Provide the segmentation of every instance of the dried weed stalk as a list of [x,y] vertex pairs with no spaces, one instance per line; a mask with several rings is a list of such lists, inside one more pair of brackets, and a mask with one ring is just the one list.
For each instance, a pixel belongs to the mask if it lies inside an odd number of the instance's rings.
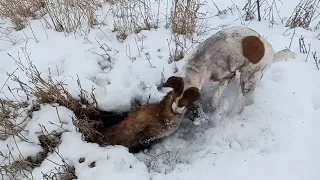
[[15,62],[18,66],[25,74],[28,79],[28,82],[23,82],[17,75],[12,75],[10,79],[15,82],[19,84],[20,88],[14,90],[19,92],[23,92],[26,96],[28,100],[35,99],[35,104],[52,104],[56,103],[61,106],[64,106],[69,109],[73,111],[78,118],[81,118],[92,112],[96,110],[98,106],[95,96],[92,91],[90,94],[91,103],[88,101],[89,97],[89,93],[82,88],[79,78],[78,78],[77,82],[80,93],[78,98],[73,97],[67,90],[63,82],[56,82],[49,76],[45,78],[42,75],[35,66],[30,58],[30,53],[29,55],[24,47],[22,51],[25,58],[27,62],[27,65],[24,65],[19,54],[17,58],[14,58],[10,53],[9,55]]
[[[88,25],[85,27],[92,27],[98,24],[98,22],[94,13],[101,5],[100,1],[94,0],[27,0],[29,1],[21,0],[8,0],[0,2],[0,15],[10,18],[15,25],[17,30],[23,29],[29,17],[36,18],[41,10],[41,13],[48,28],[52,28],[60,32],[67,32],[65,33],[75,32],[81,29],[84,24]],[[43,16],[45,14],[48,16]]]
[[61,134],[56,134],[55,132],[53,136],[51,132],[49,135],[44,136],[40,136],[39,139],[44,150],[44,153],[46,153],[46,158],[49,152],[52,153],[56,153],[61,160],[62,164],[60,164],[49,159],[47,159],[47,160],[58,166],[45,173],[42,172],[43,176],[43,179],[48,180],[53,180],[57,179],[64,180],[70,180],[77,179],[77,177],[75,171],[75,167],[68,164],[61,154],[59,153],[58,146],[61,142],[60,140]]
[[280,17],[280,10],[279,3],[283,3],[280,1],[272,0],[271,4],[269,1],[265,0],[258,0],[260,1],[254,0],[247,0],[245,5],[242,9],[246,12],[245,13],[242,18],[246,21],[250,21],[254,19],[255,19],[257,13],[259,21],[261,21],[261,19],[267,20],[271,23],[270,24],[272,28],[275,23],[276,25],[276,19],[275,21],[276,15],[282,24],[283,22],[283,18]]
[[[10,79],[18,83],[20,87],[16,90],[24,93],[29,101],[32,99],[34,104],[57,104],[65,107],[73,111],[76,117],[73,122],[80,132],[82,132],[86,140],[100,144],[100,145],[104,143],[103,141],[100,141],[101,134],[99,132],[99,128],[102,127],[101,120],[105,120],[104,124],[108,125],[107,126],[120,121],[124,119],[128,114],[120,114],[99,110],[97,101],[95,96],[93,93],[89,93],[83,89],[79,79],[77,81],[78,86],[80,93],[78,98],[73,97],[67,90],[63,82],[56,82],[49,76],[45,78],[41,74],[33,63],[28,53],[23,48],[23,54],[27,62],[26,65],[23,64],[20,55],[16,58],[9,54],[9,55],[15,62],[22,71],[25,72],[28,82],[23,82],[17,75],[12,75]],[[91,98],[91,102],[87,101]]]
[[[185,52],[184,53],[185,45],[181,39],[180,41],[179,35],[173,35],[173,39],[172,36],[170,40],[171,41],[167,40],[169,51],[169,59],[168,63],[171,64],[173,62],[178,61],[184,58]],[[172,42],[173,42],[175,46],[174,49],[170,48],[170,46]],[[186,42],[186,38],[185,37],[183,38],[184,42]]]
[[173,0],[173,2],[171,12],[171,28],[173,33],[180,34],[191,34],[195,32],[195,27],[196,29],[198,11],[200,7],[198,0]]
[[99,121],[93,120],[91,120],[87,118],[82,118],[84,119],[73,119],[73,123],[77,128],[78,131],[82,133],[82,136],[85,141],[92,142],[102,145],[106,145],[102,138],[105,137],[97,130],[101,127],[103,127],[103,123]]
[[319,7],[320,0],[301,0],[300,2],[295,8],[292,14],[288,20],[286,24],[287,27],[293,28],[298,27],[309,28],[310,23],[314,20],[314,17],[318,17],[319,15],[318,9]]
[[37,168],[35,167],[40,167],[41,163],[46,159],[48,154],[51,153],[53,153],[55,148],[59,147],[58,146],[61,142],[60,140],[61,134],[53,134],[51,133],[47,135],[43,135],[39,136],[39,138],[40,144],[43,149],[43,151],[38,153],[35,157],[26,157],[25,159],[13,162],[11,165],[11,169],[13,170],[13,169],[17,172],[19,172],[25,169],[31,168],[32,169]]
[[20,154],[20,160],[15,159],[12,155],[11,150],[8,146],[9,152],[9,156],[4,158],[10,163],[8,164],[0,165],[0,174],[3,178],[4,180],[4,177],[8,177],[11,179],[18,179],[22,177],[26,178],[27,179],[33,179],[32,174],[32,170],[37,167],[40,167],[43,161],[47,158],[49,153],[57,153],[56,147],[57,148],[61,142],[60,138],[61,138],[62,133],[58,133],[55,131],[49,133],[43,125],[40,125],[41,129],[41,134],[38,138],[43,151],[39,152],[36,156],[31,157],[33,156],[24,157],[22,153],[21,153],[17,144],[16,142],[16,146]]
[[45,18],[45,21],[48,27],[51,28],[51,23],[53,24],[55,30],[61,32],[66,32],[68,33],[76,31],[82,28],[83,25],[87,24],[87,27],[92,27],[98,24],[98,22],[94,13],[101,5],[98,1],[94,0],[44,0],[44,8],[48,15],[49,19]]
[[[159,10],[160,4],[159,2],[155,5],[149,0],[118,0],[118,3],[114,4],[113,7],[114,27],[114,31],[116,31],[120,34],[117,36],[119,41],[125,40],[129,33],[138,33],[143,30],[149,30],[152,28],[158,28],[159,24],[159,17],[160,13]],[[158,11],[154,14],[153,10],[153,6],[158,6]]]
[[21,134],[22,129],[20,125],[24,122],[17,123],[15,122],[16,118],[21,116],[22,117],[23,112],[25,112],[27,106],[25,103],[21,103],[7,100],[3,99],[0,99],[0,140],[5,140],[10,136],[16,136],[23,140],[25,140],[25,139]]
[[118,2],[118,0],[105,0],[103,1],[111,4],[112,4],[112,5]]
[[[243,9],[245,12],[246,13],[242,16],[244,16],[244,20],[247,21],[253,20],[256,16],[255,14],[257,13],[258,9],[258,4],[256,0],[247,0],[245,6],[244,5]],[[266,0],[260,0],[259,3],[259,5],[260,7],[264,5],[265,2],[266,4]]]
[[64,161],[64,164],[60,165],[57,167],[53,169],[46,173],[43,173],[43,179],[46,180],[58,180],[56,179],[65,180],[72,180],[77,179],[77,177],[75,171],[75,167],[70,165]]
[[319,63],[320,65],[320,60],[318,58],[316,50],[315,52],[312,52],[312,55],[315,62],[315,64],[318,70],[320,70]]

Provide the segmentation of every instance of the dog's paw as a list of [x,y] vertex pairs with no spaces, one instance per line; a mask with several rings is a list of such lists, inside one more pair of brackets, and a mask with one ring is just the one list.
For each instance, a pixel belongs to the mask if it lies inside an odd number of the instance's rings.
[[209,106],[207,107],[210,112],[214,112],[218,109],[219,105],[220,104],[214,103],[210,103],[206,106]]
[[242,108],[239,107],[237,108],[235,108],[230,112],[229,117],[232,118],[236,116],[241,114],[243,112],[244,108],[245,107],[240,107]]

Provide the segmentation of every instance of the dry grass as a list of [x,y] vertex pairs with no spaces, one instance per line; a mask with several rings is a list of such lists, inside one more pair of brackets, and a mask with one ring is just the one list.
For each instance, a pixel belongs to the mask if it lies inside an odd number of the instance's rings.
[[34,157],[28,157],[22,160],[13,162],[11,165],[0,166],[0,171],[3,178],[8,177],[11,179],[18,180],[21,176],[27,179],[33,179],[32,172],[33,169],[40,166],[47,157],[49,153],[57,153],[62,160],[63,164],[59,164],[55,162],[51,162],[58,166],[48,172],[43,173],[43,179],[48,180],[54,180],[58,179],[63,180],[68,180],[77,179],[74,166],[69,165],[65,160],[61,157],[56,149],[60,143],[60,135],[43,135],[38,138],[44,151],[40,152]]
[[51,171],[44,174],[43,175],[44,180],[54,180],[58,179],[63,180],[70,180],[77,179],[77,177],[75,173],[75,167],[67,164],[64,164],[59,167],[51,170]]
[[112,5],[118,2],[120,0],[105,0],[103,1],[111,4],[112,4]]
[[[78,78],[77,82],[80,94],[77,98],[73,97],[67,90],[63,82],[56,82],[49,76],[45,78],[43,76],[38,70],[30,58],[29,54],[28,54],[24,48],[23,52],[27,62],[27,66],[23,64],[20,56],[16,58],[9,54],[10,57],[14,60],[17,65],[25,74],[28,79],[28,82],[24,82],[17,76],[13,73],[10,77],[11,80],[19,84],[20,88],[15,90],[26,95],[27,100],[36,99],[34,104],[57,104],[65,107],[73,111],[78,118],[86,117],[86,115],[99,110],[97,110],[98,104],[94,95],[93,92],[89,94],[88,92],[84,90],[81,86],[80,80]],[[87,99],[91,99],[91,104]]]
[[[30,107],[25,103],[17,103],[0,99],[0,136],[1,140],[5,140],[10,136],[18,137],[23,140],[28,141],[20,133],[23,129],[17,124],[12,121],[20,115],[18,113],[24,108],[28,110],[24,115],[27,117],[31,115],[33,111],[39,110],[38,104],[58,104],[73,110],[77,117],[86,117],[94,111],[99,111],[96,108],[97,104],[94,95],[90,94],[93,100],[93,104],[88,102],[87,92],[84,91],[81,87],[80,81],[78,79],[78,84],[80,91],[79,99],[73,97],[65,88],[63,83],[59,82],[55,83],[49,76],[48,79],[44,79],[31,60],[29,56],[25,56],[27,59],[27,65],[22,64],[20,57],[14,58],[10,55],[15,61],[19,68],[24,72],[25,72],[29,82],[23,82],[19,77],[12,73],[9,78],[18,83],[21,87],[16,91],[21,91],[26,95],[28,99],[37,99],[33,102],[35,105]],[[16,160],[12,157],[5,157],[5,159],[9,159],[10,164],[0,165],[0,177],[8,177],[11,179],[18,179],[18,175],[28,179],[32,179],[30,175],[33,169],[40,166],[42,162],[46,159],[49,153],[58,153],[56,149],[60,142],[61,133],[54,132],[50,133],[47,132],[45,127],[41,125],[42,133],[38,138],[43,151],[38,153],[35,157],[23,157],[22,153],[20,153],[21,160]],[[74,168],[66,163],[64,159],[61,160],[65,163],[49,172],[43,174],[44,179],[54,179],[58,178],[67,180],[76,178]]]
[[174,0],[172,5],[171,16],[171,28],[173,33],[182,34],[191,34],[195,32],[196,25],[197,21],[197,13],[200,7],[200,5],[197,0]]
[[296,7],[292,14],[288,20],[286,24],[287,27],[293,28],[298,27],[309,28],[310,23],[313,21],[313,18],[319,16],[319,14],[318,10],[320,1],[318,0],[301,0],[299,4]]
[[81,132],[83,137],[85,141],[92,142],[96,143],[100,145],[107,145],[105,144],[107,143],[102,140],[103,136],[97,129],[98,129],[103,126],[103,123],[95,120],[91,120],[87,118],[83,118],[85,119],[75,119],[74,118],[73,123],[77,128],[79,132]]
[[[14,61],[27,78],[27,83],[14,74],[10,75],[10,80],[18,83],[19,88],[14,89],[15,92],[22,93],[26,96],[28,101],[33,100],[34,105],[30,107],[25,103],[21,103],[0,99],[0,139],[5,140],[10,136],[14,136],[26,140],[21,134],[23,128],[18,124],[13,121],[20,115],[21,109],[26,111],[25,116],[30,118],[33,111],[39,110],[38,104],[57,104],[65,107],[71,110],[75,113],[76,117],[73,121],[74,124],[83,135],[85,140],[107,146],[107,142],[102,141],[102,134],[98,133],[101,128],[110,126],[124,119],[129,113],[120,114],[109,112],[105,112],[98,109],[98,104],[93,93],[89,93],[82,88],[79,78],[77,82],[81,94],[77,97],[72,96],[68,91],[64,83],[55,81],[49,76],[43,76],[32,62],[28,53],[24,49],[22,57],[26,58],[27,64],[22,63],[20,56],[16,58],[9,54]],[[77,31],[85,26],[92,27],[98,23],[94,13],[101,5],[98,0],[31,0],[27,1],[21,0],[8,0],[0,2],[0,15],[7,17],[15,24],[16,28],[20,30],[24,28],[29,18],[37,18],[39,10],[47,15],[42,17],[46,23],[47,27],[62,32],[72,32]],[[130,32],[138,33],[142,30],[148,30],[159,27],[159,12],[152,12],[152,6],[151,0],[104,0],[112,5],[115,11],[113,13],[115,30],[119,32],[118,38],[124,40]],[[21,174],[28,179],[33,169],[40,166],[42,162],[46,159],[49,153],[57,153],[56,149],[60,142],[60,138],[61,134],[51,133],[38,137],[43,150],[34,157],[27,157],[20,160],[15,160],[9,165],[0,165],[0,177],[5,175],[11,179],[17,179],[16,175]],[[195,31],[199,6],[195,0],[184,0],[180,1],[177,0],[173,2],[171,18],[172,31],[177,34],[191,34]],[[66,163],[64,159],[61,157],[63,164],[49,172],[43,174],[43,179],[63,179],[67,180],[76,178],[74,167]],[[183,58],[184,54],[183,48],[177,40],[175,48],[170,55],[171,61],[177,61]]]
[[[56,82],[49,76],[45,78],[43,76],[32,62],[32,61],[25,50],[23,51],[28,65],[23,64],[20,56],[16,58],[9,54],[10,57],[14,60],[17,65],[25,74],[28,79],[28,83],[23,81],[13,73],[10,77],[11,80],[19,84],[20,88],[16,89],[21,95],[21,93],[25,94],[28,100],[33,99],[33,106],[28,114],[33,111],[38,109],[36,105],[43,104],[57,104],[65,107],[73,111],[76,117],[73,121],[74,124],[83,135],[85,140],[97,143],[104,146],[104,142],[100,140],[101,135],[99,132],[99,127],[109,127],[123,120],[129,113],[122,113],[102,111],[98,107],[98,103],[93,92],[89,93],[83,89],[78,78],[77,82],[80,94],[77,98],[71,95],[66,88],[64,82]],[[3,116],[6,116],[5,109],[4,110]],[[21,130],[19,128],[15,134]]]
[[[101,5],[98,0],[27,0],[29,1],[21,0],[7,0],[0,2],[0,15],[7,17],[11,20],[16,27],[17,30],[20,30],[24,28],[26,24],[29,17],[36,18],[39,11],[41,11],[41,13],[48,28],[52,28],[60,32],[66,32],[68,33],[76,31],[82,28],[82,26],[87,25],[86,27],[92,27],[98,24],[98,22],[94,13]],[[47,16],[43,16],[43,15],[47,14]]]
[[8,17],[13,23],[16,27],[16,30],[20,30],[24,28],[27,18],[31,17],[35,18],[36,16],[36,11],[40,10],[43,6],[44,5],[42,0],[30,0],[26,1],[22,0],[2,0],[4,1],[0,1],[0,14],[1,16]]
[[[28,82],[24,82],[18,78],[15,74],[11,74],[10,79],[18,83],[21,86],[16,91],[21,91],[26,95],[28,99],[36,99],[32,102],[36,105],[29,108],[29,112],[24,113],[30,116],[32,111],[39,110],[37,104],[56,104],[66,107],[74,112],[76,117],[73,121],[74,124],[83,135],[86,141],[98,143],[100,145],[107,145],[107,142],[105,142],[100,139],[101,135],[98,131],[103,127],[112,125],[124,119],[128,114],[119,114],[111,112],[106,112],[98,109],[98,104],[93,93],[90,94],[91,104],[88,100],[88,93],[82,88],[79,80],[77,81],[80,92],[80,94],[78,98],[73,97],[66,89],[62,82],[54,82],[51,77],[43,78],[42,74],[37,69],[28,56],[24,56],[27,58],[27,65],[23,64],[19,56],[17,59],[10,55],[25,74],[28,79]],[[28,179],[32,179],[32,170],[40,165],[47,157],[49,153],[56,153],[59,155],[57,148],[60,143],[60,139],[61,133],[51,132],[53,133],[48,133],[43,125],[41,127],[42,131],[42,135],[38,137],[43,151],[39,153],[34,157],[25,157],[20,153],[23,160],[16,160],[11,157],[4,157],[12,159],[9,165],[0,165],[0,177],[8,177],[11,179],[20,179],[16,176],[22,176]],[[11,122],[7,119],[13,119],[18,116],[16,112],[19,108],[27,106],[27,104],[18,104],[8,101],[1,100],[0,103],[0,120],[1,126],[0,137],[3,141],[9,136],[13,135],[18,136],[22,129],[17,125]],[[63,179],[67,180],[76,179],[75,168],[68,164],[60,155],[63,164],[58,164],[59,166],[43,174],[43,178],[48,180],[55,179]]]
[[161,4],[152,5],[155,4],[150,1],[152,0],[117,0],[118,3],[113,5],[114,28],[114,31],[117,31],[119,33],[118,40],[125,40],[129,33],[138,33],[143,30],[149,30],[152,28],[158,28],[159,14],[159,10],[155,14],[152,10],[153,6],[158,6],[158,10],[160,5]]
[[[256,0],[247,0],[247,1],[244,7],[243,8],[244,12],[245,11],[244,17],[245,21],[253,20],[256,16],[255,14],[257,13],[258,9],[258,8]],[[260,7],[264,5],[265,2],[266,4],[266,0],[261,0],[260,3]]]
[[[25,157],[20,153],[21,160],[17,160],[12,157],[14,156],[11,156],[11,151],[9,148],[9,157],[5,157],[5,159],[7,159],[13,163],[2,165],[0,165],[0,178],[1,176],[4,180],[4,177],[8,177],[11,179],[19,179],[20,175],[28,179],[33,179],[29,177],[34,168],[39,167],[42,163],[47,157],[49,153],[55,153],[58,146],[61,142],[60,140],[61,134],[62,133],[47,133],[45,136],[45,128],[42,128],[43,134],[38,137],[40,144],[40,145],[43,149],[43,151],[39,152],[36,156],[32,157],[31,156]],[[19,150],[18,146],[17,149]]]
[[[171,37],[170,41],[168,40],[169,54],[169,59],[168,63],[171,64],[173,62],[178,61],[184,58],[185,54],[185,47],[186,49],[184,42],[186,42],[186,37],[183,37],[182,41],[178,34],[174,35]],[[171,49],[170,46],[171,42],[172,43],[175,45],[174,49]]]
[[20,133],[23,129],[19,126],[24,122],[20,122],[20,124],[16,123],[15,119],[25,112],[25,111],[22,110],[28,106],[24,103],[21,103],[0,99],[0,140],[4,140],[8,138],[10,136],[17,136],[21,139],[25,139]]
[[[81,93],[79,99],[74,98],[65,88],[62,83],[54,83],[52,79],[49,76],[48,80],[43,79],[40,73],[30,60],[27,66],[25,66],[21,63],[20,59],[16,59],[16,62],[20,68],[24,71],[32,84],[32,86],[26,82],[22,82],[18,77],[13,74],[10,77],[10,79],[20,84],[20,91],[23,91],[30,99],[35,97],[35,104],[51,104],[56,103],[62,106],[64,106],[74,111],[78,118],[90,116],[94,111],[98,111],[93,103],[89,103],[86,96],[86,92],[81,87],[80,80],[78,83]],[[0,164],[0,178],[9,177],[9,179],[17,179],[22,176],[28,179],[32,179],[32,170],[35,168],[40,166],[47,157],[49,153],[59,153],[56,149],[61,142],[60,139],[61,133],[51,132],[53,133],[48,133],[45,127],[41,125],[42,132],[39,138],[40,145],[43,149],[43,151],[38,153],[35,157],[25,157],[20,153],[21,160],[16,160],[12,157],[5,157],[5,160],[9,158],[12,163],[3,165]],[[0,103],[1,107],[0,112],[0,136],[1,140],[5,140],[9,136],[15,135],[15,137],[19,137],[22,129],[19,125],[10,122],[11,120],[16,118],[19,114],[17,115],[18,109],[25,108],[28,104],[22,104],[1,100]],[[63,179],[67,180],[76,179],[75,171],[74,167],[67,164],[61,156],[63,164],[49,172],[43,173],[43,178],[48,180],[55,179]],[[29,110],[25,115],[31,115],[32,110],[33,111],[39,110],[38,106],[29,107]],[[23,136],[19,138],[24,138],[23,140],[28,141]],[[90,96],[94,99],[94,95]]]
[[282,24],[284,20],[285,19],[280,17],[280,7],[282,3],[281,1],[271,0],[261,0],[259,1],[259,5],[258,7],[258,2],[255,0],[247,0],[245,5],[243,9],[245,13],[242,15],[241,19],[244,19],[244,21],[251,21],[255,19],[261,20],[265,20],[269,21],[269,26],[272,28],[274,24],[278,24],[275,21],[280,20]]
[[51,29],[51,23],[53,24],[55,30],[61,32],[67,32],[67,33],[76,31],[82,27],[83,25],[87,25],[87,27],[92,27],[98,24],[98,22],[94,13],[101,5],[98,1],[94,0],[43,0],[45,5],[44,4],[45,12],[49,15],[49,19],[45,18],[46,23]]
[[35,157],[28,157],[22,160],[18,161],[16,161],[13,163],[11,165],[12,168],[17,170],[20,171],[29,167],[33,168],[38,167],[40,166],[43,161],[47,158],[48,153],[54,153],[55,151],[54,149],[58,147],[58,146],[61,142],[60,140],[61,134],[57,134],[51,133],[47,135],[40,135],[38,138],[40,142],[40,144],[43,149],[43,151],[38,153]]

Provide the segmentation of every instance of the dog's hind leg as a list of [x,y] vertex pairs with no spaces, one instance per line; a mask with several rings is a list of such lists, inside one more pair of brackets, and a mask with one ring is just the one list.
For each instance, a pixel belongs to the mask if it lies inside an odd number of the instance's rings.
[[243,111],[243,107],[247,99],[251,94],[257,86],[260,81],[262,76],[262,72],[260,71],[256,71],[254,72],[242,72],[240,78],[240,83],[238,89],[237,97],[235,103],[235,104],[231,113],[231,116],[234,116],[241,113]]

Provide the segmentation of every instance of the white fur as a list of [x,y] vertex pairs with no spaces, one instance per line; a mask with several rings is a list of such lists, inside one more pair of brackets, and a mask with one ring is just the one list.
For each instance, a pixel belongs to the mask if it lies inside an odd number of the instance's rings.
[[296,54],[287,49],[284,49],[276,53],[274,59],[274,63],[285,60],[288,58],[296,58]]
[[[234,115],[241,112],[246,99],[253,91],[256,87],[261,79],[264,73],[273,63],[290,58],[294,58],[295,54],[288,49],[285,49],[276,53],[270,43],[255,31],[247,27],[235,26],[233,27],[225,28],[208,38],[197,46],[192,52],[192,53],[188,58],[181,76],[184,81],[184,90],[190,87],[196,87],[200,90],[206,83],[218,81],[220,82],[219,88],[213,93],[212,107],[214,110],[218,106],[221,95],[229,83],[231,79],[233,79],[237,70],[239,70],[241,74],[237,98],[232,113]],[[242,53],[242,39],[247,36],[258,36],[263,43],[265,48],[265,54],[260,61],[256,64],[251,63]]]
[[184,108],[186,107],[178,107],[176,102],[175,101],[172,105],[172,108],[175,113],[179,113],[180,114],[184,113],[186,109]]

